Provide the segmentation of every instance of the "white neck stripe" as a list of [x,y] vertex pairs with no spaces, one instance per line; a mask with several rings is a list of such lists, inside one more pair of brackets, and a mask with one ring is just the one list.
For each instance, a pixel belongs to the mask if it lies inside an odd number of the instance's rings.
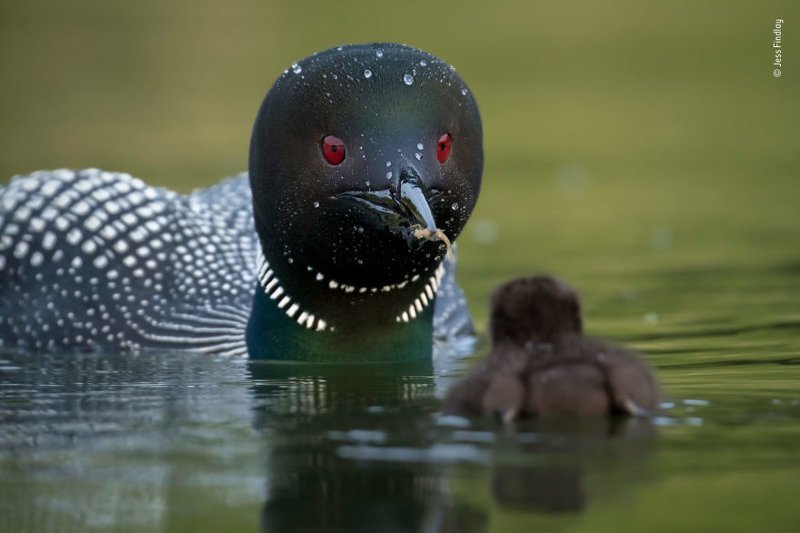
[[[260,287],[269,298],[277,301],[277,307],[285,312],[287,316],[293,319],[299,324],[315,331],[335,330],[335,326],[330,326],[326,320],[317,317],[300,307],[299,303],[293,301],[280,284],[279,280],[270,267],[262,251],[259,250],[257,262],[258,266],[258,282]],[[395,317],[396,322],[402,322],[407,323],[414,319],[433,301],[445,272],[444,264],[440,263],[419,294],[405,311]],[[386,285],[382,287],[356,287],[351,285],[343,284],[331,279],[327,283],[328,288],[332,290],[341,290],[347,293],[365,293],[388,292],[405,288],[411,282],[415,282],[421,277],[418,273],[410,279],[397,284]],[[326,279],[322,273],[316,273],[309,267],[308,269],[318,282]]]
[[327,321],[301,309],[298,303],[293,303],[291,298],[285,291],[281,285],[277,277],[271,269],[266,259],[261,251],[259,251],[258,258],[258,280],[259,286],[271,300],[277,300],[277,307],[285,312],[288,317],[294,319],[300,325],[316,331],[335,330],[334,326],[329,326]]

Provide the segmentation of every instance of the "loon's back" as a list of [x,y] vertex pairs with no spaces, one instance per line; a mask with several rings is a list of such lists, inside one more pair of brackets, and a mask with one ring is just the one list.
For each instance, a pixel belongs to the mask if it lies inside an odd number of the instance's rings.
[[[254,226],[250,189],[246,173],[232,177],[213,187],[185,196],[165,189],[150,187],[131,175],[90,170],[41,172],[17,178],[0,190],[0,346],[40,351],[77,351],[137,352],[142,349],[199,351],[223,355],[246,356],[245,330],[256,285],[258,242]],[[453,265],[449,263],[438,293],[434,322],[435,336],[444,342],[471,340],[472,324],[460,289],[454,284]]]
[[250,190],[244,174],[188,196],[149,186],[129,175],[92,170],[41,172],[15,179],[0,192],[0,343],[35,350],[70,350],[91,348],[106,351],[137,351],[141,348],[198,350],[217,353],[244,354],[245,350],[243,334],[253,293],[257,241],[253,224]]

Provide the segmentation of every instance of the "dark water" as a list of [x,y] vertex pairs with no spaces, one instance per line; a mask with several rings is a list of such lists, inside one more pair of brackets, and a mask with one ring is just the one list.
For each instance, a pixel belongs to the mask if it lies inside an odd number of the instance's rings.
[[730,378],[755,366],[758,375],[792,378],[780,393],[753,386],[745,393],[713,387],[699,397],[667,397],[662,415],[654,420],[533,423],[503,430],[491,421],[471,421],[439,414],[437,397],[461,365],[434,372],[430,366],[364,365],[278,365],[177,354],[126,358],[96,355],[37,356],[5,354],[0,361],[0,531],[315,531],[500,531],[541,526],[556,530],[676,530],[792,530],[800,516],[794,501],[800,477],[800,396],[796,388],[799,358],[760,365],[678,365],[661,369],[669,382]]

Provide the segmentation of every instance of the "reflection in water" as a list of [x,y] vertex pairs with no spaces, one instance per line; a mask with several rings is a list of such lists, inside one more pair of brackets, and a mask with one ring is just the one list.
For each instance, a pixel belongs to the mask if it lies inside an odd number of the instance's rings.
[[213,509],[225,520],[250,501],[263,499],[263,472],[253,475],[247,464],[254,464],[248,445],[248,396],[244,365],[234,360],[176,354],[159,354],[134,357],[94,354],[26,354],[0,353],[0,532],[63,532],[76,531],[153,531],[188,528],[205,509]]
[[655,444],[656,430],[650,419],[620,417],[616,418],[594,418],[582,420],[546,420],[529,422],[533,428],[532,439],[511,438],[506,447],[539,459],[535,464],[509,464],[497,463],[492,470],[492,497],[500,506],[521,510],[554,513],[577,512],[584,510],[588,503],[589,497],[584,479],[586,471],[591,469],[599,462],[607,463],[624,462],[627,468],[641,462],[650,455]]
[[423,421],[437,409],[431,398],[433,383],[431,364],[318,366],[253,363],[249,366],[256,400],[255,422],[258,429],[269,435],[294,435],[291,439],[269,439],[268,498],[263,508],[261,522],[263,531],[309,531],[330,530],[353,531],[482,531],[486,521],[478,510],[463,506],[456,508],[448,493],[441,465],[424,463],[390,465],[350,459],[343,449],[378,446],[395,447],[403,445],[409,449],[423,449],[435,444],[435,436]]
[[[495,442],[499,426],[489,423],[485,431],[465,431],[457,426],[469,424],[466,420],[442,416],[443,424],[434,423],[439,404],[430,397],[434,381],[427,366],[368,365],[323,367],[253,363],[249,365],[255,399],[255,426],[268,437],[268,496],[261,512],[262,531],[311,530],[371,531],[485,531],[490,523],[487,510],[454,495],[454,474],[467,463],[490,464],[492,478],[480,490],[489,491],[497,504],[519,510],[553,513],[581,511],[586,505],[587,495],[582,472],[598,460],[632,463],[648,456],[655,431],[650,421],[632,419],[528,422],[515,431],[506,432]],[[493,446],[492,455],[485,452],[487,443]]]
[[[252,363],[184,355],[143,355],[135,358],[95,355],[21,356],[0,354],[0,531],[85,531],[114,529],[140,531],[254,530],[413,531],[489,531],[497,509],[523,510],[527,515],[590,509],[599,492],[612,493],[638,485],[653,440],[650,426],[617,426],[605,420],[570,427],[526,421],[509,431],[490,420],[474,421],[440,415],[434,391],[439,378],[429,365],[299,365]],[[626,472],[633,480],[614,481]]]
[[525,510],[542,511],[551,513],[582,511],[586,503],[586,497],[582,479],[583,475],[580,469],[576,467],[533,467],[521,468],[513,466],[498,466],[493,470],[492,494],[495,501],[503,506]]

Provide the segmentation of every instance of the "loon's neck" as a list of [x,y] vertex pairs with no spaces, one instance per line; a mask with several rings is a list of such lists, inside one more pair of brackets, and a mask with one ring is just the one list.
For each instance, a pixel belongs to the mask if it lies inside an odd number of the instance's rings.
[[443,273],[443,267],[436,264],[428,276],[416,276],[403,283],[378,288],[354,287],[339,283],[311,270],[269,264],[262,256],[259,260],[258,281],[246,333],[249,356],[253,359],[338,362],[430,360],[433,347],[433,321],[436,292]]

